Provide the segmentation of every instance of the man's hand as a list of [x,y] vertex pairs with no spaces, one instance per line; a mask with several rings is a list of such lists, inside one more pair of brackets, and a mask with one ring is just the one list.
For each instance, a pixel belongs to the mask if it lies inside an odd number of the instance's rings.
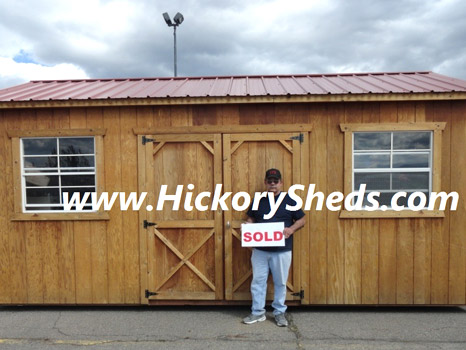
[[289,238],[295,232],[299,229],[304,226],[305,222],[305,217],[302,217],[302,218],[298,220],[291,226],[284,229],[283,233],[285,237],[285,238]]
[[294,232],[294,231],[291,227],[287,227],[285,228],[284,229],[283,233],[285,237],[285,238],[289,238]]

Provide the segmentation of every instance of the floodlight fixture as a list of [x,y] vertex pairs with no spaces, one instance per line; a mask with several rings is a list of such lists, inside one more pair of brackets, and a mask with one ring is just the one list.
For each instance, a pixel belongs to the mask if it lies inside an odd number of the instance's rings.
[[184,18],[182,14],[178,12],[174,17],[174,22],[178,25],[180,25],[184,20]]
[[169,13],[163,13],[163,16],[165,21],[168,26],[173,26],[173,24],[168,14]]
[[163,13],[163,17],[166,23],[169,27],[173,27],[174,29],[173,36],[174,34],[174,76],[177,77],[177,57],[176,36],[176,27],[180,25],[184,20],[183,16],[179,11],[174,17],[173,19],[175,23],[173,23],[168,14],[169,13]]

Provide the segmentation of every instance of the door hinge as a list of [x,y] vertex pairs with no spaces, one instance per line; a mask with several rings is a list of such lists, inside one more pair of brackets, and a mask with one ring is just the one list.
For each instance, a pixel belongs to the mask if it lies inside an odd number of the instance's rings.
[[146,289],[145,292],[145,297],[148,298],[151,296],[154,296],[159,294],[155,292],[150,292],[150,291]]
[[302,144],[304,141],[304,134],[302,133],[298,134],[300,135],[290,137],[290,140],[297,140]]
[[146,136],[142,136],[142,144],[144,145],[149,142],[155,142],[155,139],[147,138]]
[[302,299],[304,298],[304,290],[300,290],[299,292],[293,293],[292,292],[292,296],[299,296],[301,300]]
[[156,224],[157,223],[149,222],[146,220],[144,220],[143,225],[146,230],[149,226],[155,226]]

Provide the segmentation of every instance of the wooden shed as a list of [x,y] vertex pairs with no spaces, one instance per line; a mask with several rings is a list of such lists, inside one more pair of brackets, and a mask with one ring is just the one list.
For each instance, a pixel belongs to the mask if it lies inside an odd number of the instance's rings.
[[[231,210],[185,210],[188,183],[193,197],[220,184],[223,192],[263,191],[263,174],[268,167],[281,169],[286,189],[294,184],[313,185],[326,195],[338,191],[348,194],[365,182],[370,190],[380,190],[384,201],[388,201],[395,191],[422,192],[429,198],[432,192],[458,192],[458,210],[445,209],[356,211],[316,209],[317,199],[307,211],[307,225],[296,233],[288,297],[290,304],[314,305],[335,304],[377,305],[466,305],[466,82],[431,72],[313,75],[35,81],[0,91],[0,298],[0,304],[219,304],[250,303],[250,249],[240,247],[240,223],[245,213]],[[121,210],[119,200],[111,211],[65,211],[62,192],[148,192],[145,203],[139,211]],[[173,210],[169,201],[160,211],[155,208],[162,185],[167,185],[167,193],[175,194],[177,185],[184,185],[180,211]]]

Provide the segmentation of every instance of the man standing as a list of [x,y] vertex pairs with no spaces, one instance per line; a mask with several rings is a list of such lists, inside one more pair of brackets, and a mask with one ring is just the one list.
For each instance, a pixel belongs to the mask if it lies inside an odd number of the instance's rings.
[[[265,312],[265,307],[267,287],[267,281],[270,269],[273,277],[274,287],[274,299],[272,305],[276,323],[279,327],[284,327],[288,326],[288,322],[285,316],[285,312],[287,308],[285,304],[288,275],[292,257],[293,234],[305,224],[304,212],[300,209],[295,211],[286,210],[286,205],[295,206],[297,203],[286,194],[273,217],[269,219],[264,219],[264,215],[269,214],[270,210],[269,197],[261,198],[258,209],[253,211],[251,206],[247,213],[247,222],[252,223],[277,222],[284,222],[285,247],[258,247],[253,249],[251,260],[253,271],[253,278],[251,283],[252,305],[252,310],[251,314],[243,319],[244,324],[251,324],[264,321],[266,319]],[[272,192],[275,198],[275,203],[278,202],[283,185],[282,178],[280,171],[276,169],[270,169],[266,171],[264,183],[268,192]]]

